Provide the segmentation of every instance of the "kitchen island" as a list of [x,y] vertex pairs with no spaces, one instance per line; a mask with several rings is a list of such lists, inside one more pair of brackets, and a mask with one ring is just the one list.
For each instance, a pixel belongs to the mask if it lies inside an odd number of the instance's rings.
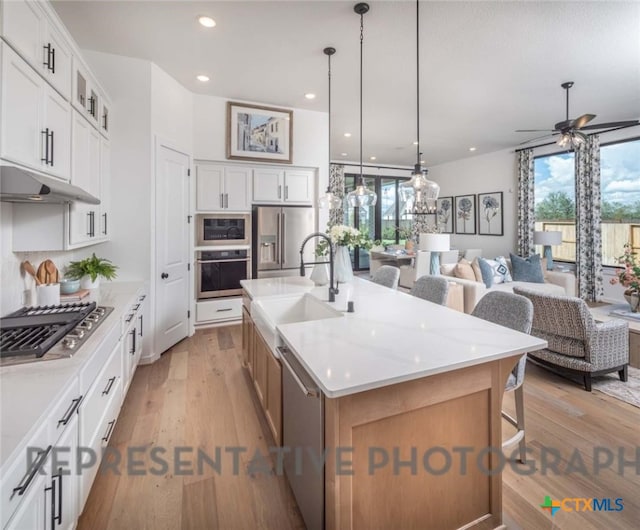
[[[342,313],[351,300],[356,311],[331,318],[276,323],[281,356],[291,357],[322,393],[325,461],[324,471],[324,526],[329,529],[376,528],[494,528],[502,525],[502,486],[500,470],[506,463],[501,451],[501,403],[507,377],[521,354],[543,348],[547,342],[358,278],[341,286],[335,303],[326,303]],[[253,313],[264,318],[270,305],[259,301],[305,293],[326,302],[327,287],[314,287],[308,280],[281,278],[241,282]],[[287,402],[283,406],[284,446],[287,440]],[[305,422],[304,416],[292,421]]]

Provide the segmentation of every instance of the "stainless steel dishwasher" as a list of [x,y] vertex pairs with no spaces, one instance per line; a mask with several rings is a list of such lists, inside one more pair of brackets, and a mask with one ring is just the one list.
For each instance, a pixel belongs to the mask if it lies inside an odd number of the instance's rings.
[[283,367],[282,383],[283,387],[283,446],[291,449],[284,457],[284,470],[308,530],[322,530],[324,526],[324,467],[318,463],[323,462],[324,440],[324,395],[287,347],[278,347]]

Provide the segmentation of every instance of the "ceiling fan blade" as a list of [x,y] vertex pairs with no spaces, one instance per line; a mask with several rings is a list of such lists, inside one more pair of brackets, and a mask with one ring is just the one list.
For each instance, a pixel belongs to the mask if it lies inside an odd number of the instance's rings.
[[558,133],[551,133],[549,134],[544,134],[546,135],[536,137],[519,143],[518,145],[522,145],[535,141],[545,138],[554,136]]
[[628,120],[626,121],[610,122],[598,124],[594,124],[583,127],[581,127],[581,130],[588,130],[609,128],[624,127],[638,125],[640,122],[639,120]]
[[573,125],[574,128],[579,129],[586,125],[589,122],[593,120],[596,116],[597,115],[589,114],[585,114],[575,119]]
[[545,130],[535,129],[530,129],[528,130],[517,130],[514,132],[546,132],[551,133],[555,131],[546,129]]

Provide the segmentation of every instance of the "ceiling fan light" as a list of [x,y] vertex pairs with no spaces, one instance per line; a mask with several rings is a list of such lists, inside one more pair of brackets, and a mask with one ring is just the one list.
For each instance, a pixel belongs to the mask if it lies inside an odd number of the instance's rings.
[[564,148],[568,147],[571,142],[571,135],[568,133],[562,133],[561,135],[556,142],[558,146]]
[[572,142],[573,146],[577,148],[585,144],[586,142],[586,138],[587,138],[585,134],[577,131],[575,131],[572,136]]

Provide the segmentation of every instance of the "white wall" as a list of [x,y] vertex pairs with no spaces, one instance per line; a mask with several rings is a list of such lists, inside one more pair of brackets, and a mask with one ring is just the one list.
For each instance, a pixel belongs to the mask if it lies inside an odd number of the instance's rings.
[[[325,191],[328,181],[328,140],[327,136],[328,118],[328,113],[299,109],[293,109],[293,155],[292,166],[318,168],[318,179],[316,191],[316,197]],[[193,101],[193,147],[194,159],[203,160],[221,161],[232,164],[238,162],[226,160],[226,105],[228,99],[214,96],[195,95]],[[325,228],[328,218],[328,211],[318,210],[319,217],[318,225],[321,230]]]
[[517,196],[516,158],[512,148],[510,149],[464,159],[459,161],[443,164],[429,168],[429,178],[441,185],[440,197],[495,192],[503,191],[504,236],[469,235],[451,234],[451,245],[457,248],[482,248],[484,256],[489,257],[500,255],[508,256],[509,252],[515,252],[517,236],[516,210]]

